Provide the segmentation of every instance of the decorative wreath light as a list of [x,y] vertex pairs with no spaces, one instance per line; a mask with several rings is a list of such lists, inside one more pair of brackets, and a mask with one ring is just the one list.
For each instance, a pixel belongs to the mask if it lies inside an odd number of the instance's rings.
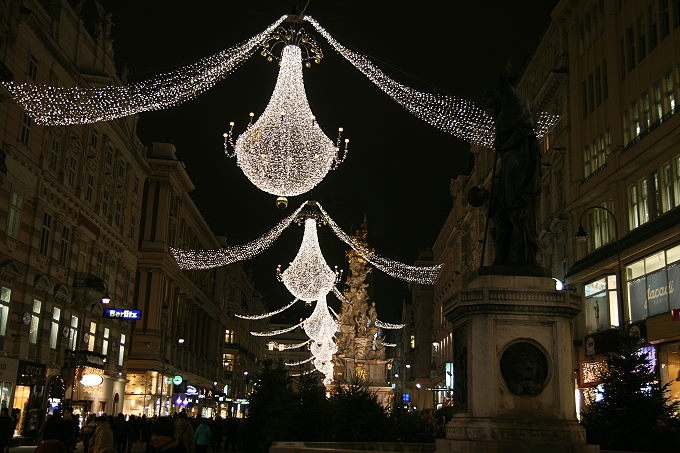
[[329,170],[336,168],[346,158],[349,139],[344,140],[344,153],[340,155],[342,127],[340,128],[336,143],[332,142],[320,128],[309,106],[305,91],[302,70],[302,53],[299,45],[288,44],[283,49],[278,78],[271,98],[263,113],[254,124],[250,123],[233,145],[233,121],[224,136],[225,153],[231,156],[236,155],[238,165],[246,176],[256,187],[270,194],[287,197],[306,193],[323,180]]

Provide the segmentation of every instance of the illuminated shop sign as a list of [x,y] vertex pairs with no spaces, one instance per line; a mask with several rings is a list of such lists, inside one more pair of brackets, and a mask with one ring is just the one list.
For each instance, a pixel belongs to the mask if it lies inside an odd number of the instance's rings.
[[84,386],[88,387],[95,386],[102,384],[103,380],[102,376],[98,374],[84,374],[81,379],[80,383]]
[[104,309],[104,318],[114,319],[133,320],[140,320],[142,315],[142,311],[137,309],[131,309],[109,308]]

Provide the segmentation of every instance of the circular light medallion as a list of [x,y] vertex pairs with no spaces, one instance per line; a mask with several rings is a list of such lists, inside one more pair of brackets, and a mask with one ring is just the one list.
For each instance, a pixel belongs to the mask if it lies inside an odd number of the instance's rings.
[[28,325],[31,321],[31,314],[28,312],[24,312],[22,316],[22,322],[24,325]]
[[103,382],[103,378],[101,375],[95,374],[84,374],[81,379],[80,382],[83,386],[88,387],[96,386],[102,384]]
[[183,380],[182,376],[176,375],[172,378],[172,383],[175,385],[180,385],[183,381]]

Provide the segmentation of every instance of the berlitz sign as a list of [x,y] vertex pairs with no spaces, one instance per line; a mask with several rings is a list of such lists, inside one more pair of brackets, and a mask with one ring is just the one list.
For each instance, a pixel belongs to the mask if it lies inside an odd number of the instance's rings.
[[133,320],[140,320],[142,314],[141,310],[135,309],[106,308],[104,311],[104,318],[114,319]]

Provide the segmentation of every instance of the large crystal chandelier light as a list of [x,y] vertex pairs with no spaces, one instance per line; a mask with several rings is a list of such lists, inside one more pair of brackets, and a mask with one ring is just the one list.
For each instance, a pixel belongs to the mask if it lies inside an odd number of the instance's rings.
[[304,87],[302,68],[302,49],[299,45],[288,44],[282,50],[279,75],[271,98],[262,115],[239,136],[235,143],[233,153],[229,152],[233,142],[233,122],[225,136],[225,152],[229,155],[236,155],[238,165],[249,180],[257,187],[265,192],[279,196],[287,197],[306,193],[322,181],[328,171],[336,167],[346,156],[348,140],[344,140],[344,149],[340,155],[342,127],[335,143],[328,138],[318,125],[308,103]]

